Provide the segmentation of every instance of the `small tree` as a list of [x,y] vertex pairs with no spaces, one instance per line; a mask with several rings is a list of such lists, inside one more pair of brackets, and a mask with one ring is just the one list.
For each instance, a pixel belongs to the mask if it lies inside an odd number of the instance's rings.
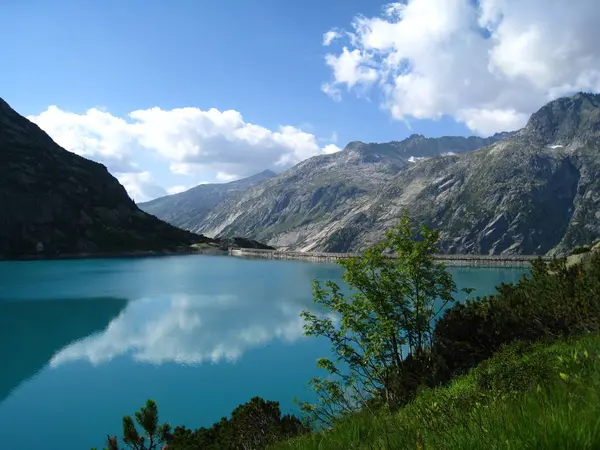
[[[239,406],[233,411],[230,418],[223,417],[208,428],[204,427],[194,430],[181,426],[176,427],[171,435],[169,424],[158,426],[158,412],[155,404],[151,399],[136,415],[136,419],[146,433],[145,437],[139,435],[131,417],[123,417],[123,441],[133,450],[190,450],[194,449],[211,450],[261,450],[274,443],[291,438],[310,431],[297,417],[288,414],[282,415],[280,407],[278,402],[265,400],[259,397],[253,397],[250,401]],[[117,436],[108,436],[108,450],[119,450]]]
[[[165,444],[171,440],[172,436],[170,432],[171,428],[169,424],[158,425],[158,411],[156,403],[152,400],[148,400],[145,406],[135,413],[135,417],[138,424],[142,427],[145,435],[140,435],[131,416],[125,416],[122,421],[123,425],[123,442],[132,450],[156,450],[160,449],[165,450],[169,447]],[[108,447],[103,450],[120,450],[116,436],[107,436],[107,443]],[[164,444],[164,446],[158,447]]]
[[424,226],[416,228],[405,213],[399,224],[387,232],[384,240],[370,248],[361,256],[340,260],[339,264],[346,270],[343,279],[350,287],[350,294],[346,296],[335,282],[327,281],[323,285],[315,280],[313,284],[314,301],[322,306],[328,314],[318,315],[306,310],[301,313],[305,321],[305,335],[326,337],[331,343],[335,361],[325,358],[319,359],[317,364],[330,374],[326,379],[315,378],[310,382],[320,399],[317,405],[301,404],[302,409],[310,414],[312,420],[329,424],[341,415],[353,413],[370,404],[373,398],[381,398],[386,406],[394,407],[407,396],[405,380],[416,373],[418,380],[413,380],[412,385],[421,383],[423,371],[418,369],[429,365],[433,333],[433,320],[453,299],[456,288],[451,275],[443,265],[435,262],[432,256],[437,252],[438,232]]
[[282,415],[278,402],[265,400],[259,397],[254,397],[248,402],[239,406],[232,412],[230,424],[235,444],[233,448],[247,450],[263,449],[268,445],[294,437],[309,431],[298,418],[288,414]]

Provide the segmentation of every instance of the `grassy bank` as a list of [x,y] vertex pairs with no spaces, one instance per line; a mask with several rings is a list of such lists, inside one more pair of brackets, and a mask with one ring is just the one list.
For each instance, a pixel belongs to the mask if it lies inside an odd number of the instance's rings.
[[509,346],[465,375],[457,378],[446,387],[421,391],[413,402],[394,414],[380,412],[376,414],[364,413],[347,419],[330,430],[300,437],[269,448],[274,450],[401,449],[567,449],[600,449],[600,335],[594,334],[553,343],[519,344]]

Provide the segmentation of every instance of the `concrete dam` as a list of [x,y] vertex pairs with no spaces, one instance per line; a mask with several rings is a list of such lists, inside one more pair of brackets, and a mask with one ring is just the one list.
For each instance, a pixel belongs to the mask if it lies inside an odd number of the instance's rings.
[[[486,255],[464,254],[438,254],[434,256],[435,260],[442,262],[448,266],[489,267],[527,267],[531,265],[531,262],[539,258],[546,260],[552,260],[552,257],[544,256],[522,255]],[[341,253],[288,251],[256,249],[238,248],[229,248],[229,254],[233,256],[253,258],[260,258],[286,260],[302,260],[318,262],[330,262],[351,257],[359,256],[359,253]]]

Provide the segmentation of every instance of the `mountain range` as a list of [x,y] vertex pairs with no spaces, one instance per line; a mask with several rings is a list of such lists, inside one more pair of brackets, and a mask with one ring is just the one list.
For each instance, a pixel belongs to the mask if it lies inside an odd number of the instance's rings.
[[[262,209],[252,204],[246,214],[251,215],[253,211],[262,216],[252,220],[258,228],[265,228],[263,233],[252,224],[244,231],[250,235],[259,235],[271,239],[270,228],[289,228],[289,223],[299,220],[296,211],[305,222],[330,211],[340,215],[335,202],[348,196],[359,198],[375,192],[404,167],[429,157],[443,155],[451,155],[473,150],[502,139],[508,133],[496,135],[487,139],[476,137],[455,137],[429,138],[415,134],[400,142],[366,144],[361,142],[350,142],[342,152],[312,157],[278,176],[272,172],[266,171],[248,178],[224,184],[204,184],[178,194],[164,197],[138,205],[143,210],[171,223],[193,231],[204,230],[212,235],[224,234],[229,235],[227,227],[232,220],[230,214],[238,201],[241,208],[246,199],[251,203],[256,199],[260,202],[274,201],[274,205],[267,205]],[[285,203],[293,203],[297,211],[291,210]],[[312,207],[303,208],[306,203]],[[263,196],[265,189],[269,195]]]
[[265,173],[229,184],[199,186],[189,191],[140,205],[144,209],[171,223],[208,236],[245,236],[284,249],[310,251],[360,251],[380,238],[384,230],[395,224],[404,209],[419,223],[433,226],[441,232],[440,249],[446,253],[510,254],[559,254],[600,238],[600,95],[580,93],[552,101],[533,114],[525,127],[515,132],[497,134],[488,138],[470,137],[428,138],[415,134],[402,141],[378,144],[373,143],[351,142],[341,152],[310,158],[280,174]]
[[251,187],[277,175],[268,169],[253,176],[227,183],[207,184],[202,184],[183,192],[158,198],[148,202],[137,204],[141,209],[162,219],[178,227],[193,230],[196,224],[203,221],[212,210],[232,196],[245,191]]

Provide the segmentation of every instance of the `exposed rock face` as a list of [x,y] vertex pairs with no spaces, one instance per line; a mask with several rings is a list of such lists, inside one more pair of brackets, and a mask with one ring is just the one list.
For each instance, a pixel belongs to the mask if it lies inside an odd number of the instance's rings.
[[343,151],[334,154],[318,156],[304,161],[289,170],[254,187],[222,203],[209,213],[205,220],[190,229],[210,235],[241,235],[268,240],[271,245],[307,250],[323,248],[319,243],[362,209],[400,171],[422,158],[427,158],[433,155],[460,153],[484,146],[501,138],[497,136],[485,139],[474,137],[468,138],[460,137],[428,138],[418,135],[413,135],[404,141],[384,144],[367,144],[360,142],[350,142]]
[[244,191],[257,184],[277,175],[268,169],[253,176],[228,183],[216,184],[205,184],[197,186],[184,192],[159,198],[148,202],[138,204],[139,208],[175,226],[192,230],[203,221],[211,210],[228,199]]
[[343,152],[312,158],[220,204],[211,211],[203,222],[191,229],[211,235],[245,235],[279,247],[298,250],[354,251],[363,249],[380,238],[384,230],[395,224],[404,208],[421,223],[435,226],[441,233],[441,249],[449,253],[515,254],[558,254],[600,238],[600,95],[578,94],[551,102],[533,115],[525,128],[515,133],[500,134],[486,140],[478,138],[450,138],[428,139],[414,135],[404,141],[385,144],[350,143]]
[[128,196],[122,185],[107,171],[106,167],[64,150],[37,126],[15,112],[7,103],[0,99],[0,257],[11,258],[37,254],[50,255],[73,253],[117,252],[144,250],[169,250],[194,243],[209,242],[208,238],[178,229],[140,210]]

